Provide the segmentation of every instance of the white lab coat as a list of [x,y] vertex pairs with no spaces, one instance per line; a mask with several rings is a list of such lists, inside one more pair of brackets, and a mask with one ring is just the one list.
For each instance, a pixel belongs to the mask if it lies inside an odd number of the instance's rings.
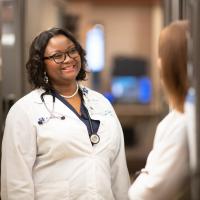
[[[87,129],[84,123],[65,105],[60,100],[56,99],[54,107],[54,113],[52,110],[53,104],[51,95],[45,95],[44,97],[47,107],[41,101],[40,96],[44,91],[41,89],[34,90],[14,104],[7,115],[2,147],[1,196],[3,200],[124,200],[128,199],[129,177],[125,156],[123,135],[121,126],[111,105],[103,95],[81,86],[83,93],[86,106],[92,119],[100,120],[100,126],[98,132],[101,141],[96,145],[92,146],[90,142]],[[46,122],[39,126],[38,121],[42,118]],[[53,116],[49,121],[50,112],[53,112]],[[65,121],[59,118],[64,115]]]
[[147,162],[145,168],[141,170],[141,174],[139,176],[132,185],[129,190],[129,196],[131,200],[173,200],[177,198],[183,194],[188,187],[189,167],[189,155],[187,137],[186,119],[184,114],[182,114],[176,111],[171,111],[160,123],[157,128],[153,148],[148,157]]

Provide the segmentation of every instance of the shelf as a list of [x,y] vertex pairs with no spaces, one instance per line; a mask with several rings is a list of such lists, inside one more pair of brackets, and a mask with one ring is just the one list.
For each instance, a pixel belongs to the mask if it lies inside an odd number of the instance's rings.
[[137,117],[154,116],[159,114],[160,112],[158,108],[157,110],[154,106],[150,105],[145,105],[129,104],[114,104],[113,106],[118,116],[123,117]]

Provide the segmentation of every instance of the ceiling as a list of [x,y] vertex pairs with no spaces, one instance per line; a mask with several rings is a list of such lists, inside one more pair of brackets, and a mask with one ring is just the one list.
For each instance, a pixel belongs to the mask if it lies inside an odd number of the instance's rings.
[[142,5],[146,6],[149,5],[147,6],[158,4],[162,1],[160,0],[69,0],[67,1],[74,2],[91,2],[92,4],[105,5]]

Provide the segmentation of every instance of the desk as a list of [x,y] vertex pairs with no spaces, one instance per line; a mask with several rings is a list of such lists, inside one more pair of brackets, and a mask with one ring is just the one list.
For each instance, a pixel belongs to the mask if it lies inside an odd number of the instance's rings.
[[133,122],[137,122],[160,117],[162,113],[161,108],[154,106],[150,104],[148,105],[130,104],[114,104],[113,106],[117,115],[119,119],[123,126],[124,125],[133,124]]

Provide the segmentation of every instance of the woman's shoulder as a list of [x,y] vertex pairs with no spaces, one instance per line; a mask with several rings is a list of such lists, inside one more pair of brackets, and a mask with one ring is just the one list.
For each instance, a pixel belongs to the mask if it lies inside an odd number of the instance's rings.
[[87,105],[89,105],[94,109],[100,111],[100,112],[105,114],[111,113],[115,115],[115,112],[113,107],[109,100],[102,94],[94,90],[84,86],[81,86],[82,91],[84,96],[84,99]]
[[185,113],[181,113],[175,110],[171,110],[167,115],[159,124],[157,128],[157,138],[164,138],[164,139],[169,137],[172,138],[177,138],[177,139],[181,137],[184,138],[186,137],[187,128],[186,127],[186,118],[184,114]]
[[179,112],[175,110],[171,110],[159,124],[158,126],[161,127],[167,128],[167,127],[169,128],[175,126],[184,125],[186,121],[186,117],[185,117],[184,113]]
[[38,102],[42,101],[40,99],[40,95],[42,94],[43,90],[41,89],[35,89],[31,91],[26,94],[22,97],[17,100],[12,106],[13,107],[11,107],[9,112],[16,110],[16,111],[23,110],[28,110],[29,106],[30,108],[34,102]]
[[81,87],[83,94],[87,95],[88,98],[95,100],[102,101],[106,103],[109,103],[108,99],[102,94],[101,93],[90,88],[86,86],[81,85],[80,87]]

